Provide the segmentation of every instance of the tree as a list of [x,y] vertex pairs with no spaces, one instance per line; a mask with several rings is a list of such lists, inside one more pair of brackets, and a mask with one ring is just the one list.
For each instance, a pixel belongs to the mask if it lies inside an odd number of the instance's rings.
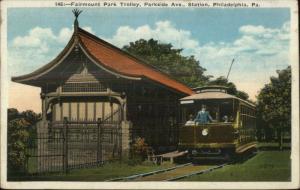
[[23,169],[26,157],[25,153],[26,149],[26,148],[25,144],[29,136],[27,129],[29,125],[29,123],[23,118],[17,118],[8,122],[8,152],[7,150],[8,158],[8,164],[9,172],[15,172],[20,171]]
[[185,56],[181,55],[183,49],[176,49],[170,44],[157,43],[159,42],[153,39],[147,40],[141,39],[123,47],[124,50],[137,57],[140,59],[144,60],[151,65],[157,68],[163,72],[168,74],[172,77],[189,86],[190,87],[195,87],[207,85],[220,85],[228,87],[228,93],[236,96],[242,99],[246,100],[249,98],[248,94],[242,91],[237,90],[234,83],[230,82],[223,76],[211,81],[209,79],[213,76],[208,76],[204,75],[205,69],[201,67],[199,61],[196,60],[194,56]]
[[9,108],[8,111],[8,121],[10,121],[19,117],[20,117],[20,115],[17,109],[13,108]]
[[29,123],[33,125],[41,118],[41,114],[38,114],[31,110],[27,110],[20,113],[16,108],[10,108],[7,110],[8,114],[8,121],[11,121],[18,118],[23,118]]
[[24,118],[25,119],[32,125],[33,125],[41,118],[41,114],[38,114],[34,112],[31,110],[27,110],[25,111],[24,111],[20,113],[20,117]]
[[237,90],[237,89],[234,83],[228,81],[225,77],[221,76],[222,77],[219,77],[215,79],[208,82],[208,85],[218,85],[228,87],[228,93],[236,96],[242,99],[247,100],[248,100],[249,97],[247,93],[242,91]]
[[24,168],[24,164],[26,159],[26,144],[28,140],[29,137],[35,137],[36,135],[36,128],[35,126],[40,117],[40,114],[36,114],[36,113],[30,110],[27,110],[20,113],[17,109],[13,108],[9,108],[8,111],[8,134],[7,132],[8,140],[8,149],[7,153],[8,157],[8,164],[9,172],[20,172]]
[[277,138],[279,145],[280,149],[282,149],[283,135],[283,130],[290,130],[291,126],[291,68],[289,65],[286,69],[282,70],[277,70],[278,77],[270,77],[270,83],[265,85],[261,90],[258,96],[257,101],[257,112],[260,123],[263,123],[277,132]]
[[185,56],[181,55],[183,49],[176,49],[170,44],[159,43],[157,40],[152,39],[148,40],[141,39],[124,46],[122,49],[126,51],[140,59],[141,59],[163,72],[169,74],[173,78],[191,87],[195,87],[203,85],[209,80],[210,76],[205,76],[204,73],[206,70],[202,67],[200,65],[199,61],[196,60],[194,56]]

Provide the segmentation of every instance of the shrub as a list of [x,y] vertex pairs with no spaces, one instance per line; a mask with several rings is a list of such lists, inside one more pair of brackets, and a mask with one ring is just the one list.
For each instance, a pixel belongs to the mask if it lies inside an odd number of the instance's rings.
[[8,153],[7,151],[8,157],[8,170],[11,172],[21,172],[24,167],[25,162],[26,158],[26,152],[25,154],[26,148],[25,143],[27,142],[29,135],[30,134],[26,131],[30,124],[24,119],[22,118],[17,118],[8,122]]
[[[30,110],[28,110],[21,112],[14,108],[10,108],[7,110],[8,128],[7,136],[8,142],[7,140],[8,149],[7,153],[8,159],[8,172],[11,173],[19,172],[23,172],[24,166],[26,159],[26,144],[28,140],[29,136],[33,139],[36,137],[36,123],[39,119],[42,116]],[[34,143],[34,140],[31,142]]]
[[145,141],[145,139],[140,137],[139,137],[135,139],[133,144],[132,147],[131,154],[131,158],[128,164],[130,165],[134,165],[135,164],[140,163],[145,160],[145,159],[147,156],[147,151],[149,148],[149,147]]

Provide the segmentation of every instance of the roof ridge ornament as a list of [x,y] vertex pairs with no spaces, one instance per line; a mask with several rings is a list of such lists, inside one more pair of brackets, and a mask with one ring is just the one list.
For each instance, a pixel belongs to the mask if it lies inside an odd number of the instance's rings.
[[82,13],[82,10],[77,9],[73,9],[72,11],[75,17],[74,26],[74,32],[77,33],[79,25],[78,20],[78,18],[77,20],[78,16]]

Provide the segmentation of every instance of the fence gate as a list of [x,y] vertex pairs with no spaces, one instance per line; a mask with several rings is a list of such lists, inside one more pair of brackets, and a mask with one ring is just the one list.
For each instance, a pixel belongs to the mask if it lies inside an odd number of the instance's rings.
[[50,124],[47,133],[38,133],[36,137],[30,139],[27,145],[27,159],[26,168],[29,173],[60,172],[66,172],[71,169],[88,167],[101,165],[106,161],[121,158],[121,133],[120,122],[108,120],[102,121],[99,118],[98,121],[70,121],[66,119],[62,122],[54,122]]

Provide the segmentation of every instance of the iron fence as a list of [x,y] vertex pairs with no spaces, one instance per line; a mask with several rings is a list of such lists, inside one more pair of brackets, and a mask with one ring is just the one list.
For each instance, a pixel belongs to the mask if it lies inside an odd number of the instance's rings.
[[26,150],[27,159],[26,160],[26,169],[28,173],[61,172],[67,172],[71,169],[89,167],[102,165],[106,161],[116,159],[120,159],[121,155],[121,137],[120,122],[112,121],[102,121],[99,119],[96,121],[72,121],[65,118],[63,122],[54,122],[50,124],[47,131],[42,133],[38,133],[36,138],[29,139]]

